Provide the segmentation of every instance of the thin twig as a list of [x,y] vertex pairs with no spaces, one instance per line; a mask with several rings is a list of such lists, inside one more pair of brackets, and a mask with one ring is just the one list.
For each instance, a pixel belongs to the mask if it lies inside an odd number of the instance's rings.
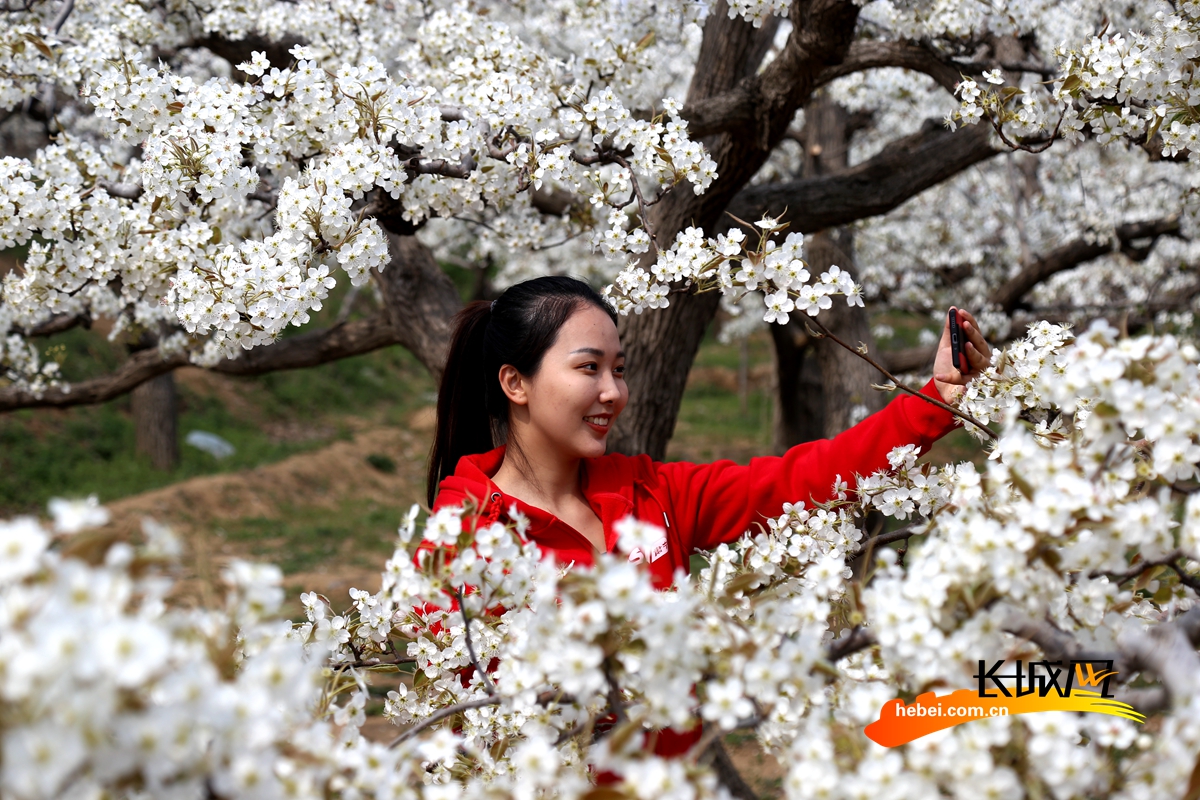
[[596,716],[589,716],[587,719],[568,730],[561,733],[555,741],[554,746],[558,747],[590,729],[594,728],[597,721]]
[[697,759],[706,751],[717,737],[731,733],[738,730],[757,728],[764,720],[760,713],[739,721],[730,730],[725,730],[718,725],[708,725],[699,740],[688,752],[685,758],[689,763],[696,763]]
[[621,690],[612,673],[611,666],[608,660],[605,660],[603,670],[606,682],[608,686],[608,699],[614,715],[616,716],[619,723],[624,723],[627,719],[627,715],[625,709],[625,705],[621,697]]
[[629,164],[623,157],[615,153],[611,155],[611,160],[620,165],[628,171],[633,191],[638,203],[639,213],[642,222],[643,228],[648,234],[656,254],[659,252],[656,234],[648,220],[647,203],[643,195],[637,178]]
[[496,690],[486,672],[481,666],[474,648],[470,630],[471,620],[467,613],[464,595],[461,587],[456,589],[460,612],[464,620],[465,640],[470,659],[473,666],[483,683],[485,690],[489,696],[496,697]]
[[1054,130],[1048,138],[1036,148],[1009,140],[1002,130],[1002,124],[989,114],[989,119],[995,131],[1004,144],[1014,150],[1019,150],[1035,154],[1043,152],[1049,148],[1058,139],[1062,123],[1065,117],[1065,108],[1059,118]]
[[890,532],[882,533],[867,540],[860,551],[847,561],[847,566],[869,555],[874,549],[890,543],[908,538],[919,533],[918,528],[926,522],[922,520],[921,522],[914,522]]
[[57,35],[69,16],[72,12],[75,4],[75,0],[65,0],[56,17],[51,26],[51,30],[54,35]]
[[873,366],[889,379],[896,388],[900,390],[947,411],[963,420],[976,426],[992,439],[998,439],[997,435],[974,417],[948,404],[933,398],[907,386],[902,383],[884,367],[868,355],[849,345],[836,336],[822,323],[815,317],[809,318],[822,332],[827,337]]
[[385,666],[399,666],[403,664],[417,663],[417,659],[413,658],[409,658],[397,657],[397,659],[392,661],[377,658],[369,659],[360,659],[356,661],[336,664],[331,667],[334,671],[340,671],[348,669],[352,669]]
[[389,743],[388,747],[395,747],[413,737],[422,731],[444,719],[467,710],[480,708],[501,703],[501,697],[489,696],[466,701],[441,709],[402,733]]
[[1118,586],[1128,580],[1138,577],[1147,571],[1159,566],[1163,566],[1173,571],[1181,583],[1196,592],[1200,594],[1200,581],[1185,572],[1176,562],[1181,558],[1192,558],[1189,554],[1179,550],[1176,550],[1160,559],[1143,561],[1128,571],[1118,573],[1095,570],[1089,573],[1089,577],[1094,579],[1103,576],[1115,581]]
[[834,642],[830,647],[825,658],[832,664],[855,653],[873,646],[877,643],[876,637],[869,631],[861,627],[856,627],[851,633]]

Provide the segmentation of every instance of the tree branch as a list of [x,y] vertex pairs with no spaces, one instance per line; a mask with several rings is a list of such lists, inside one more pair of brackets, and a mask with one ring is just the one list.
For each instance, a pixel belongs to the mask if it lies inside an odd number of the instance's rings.
[[877,641],[873,633],[861,627],[856,627],[847,635],[833,642],[826,654],[826,660],[832,664],[855,653],[876,645]]
[[71,315],[65,314],[58,314],[31,328],[27,329],[15,328],[14,331],[28,338],[51,336],[71,329],[81,325],[88,327],[91,323],[91,317],[86,314]]
[[477,673],[480,677],[486,692],[490,696],[496,696],[496,690],[485,670],[481,665],[474,647],[470,628],[471,624],[471,619],[468,614],[465,605],[464,594],[461,588],[457,588],[456,591],[460,613],[463,617],[465,642],[471,663]]
[[1200,581],[1188,574],[1177,562],[1182,558],[1193,558],[1189,554],[1180,550],[1176,550],[1159,559],[1141,561],[1129,570],[1122,572],[1107,572],[1095,570],[1089,573],[1089,577],[1094,579],[1103,576],[1115,582],[1118,586],[1128,580],[1139,577],[1147,571],[1158,566],[1162,566],[1170,569],[1175,573],[1182,584],[1200,594]]
[[446,707],[410,727],[390,742],[388,747],[393,748],[414,737],[421,732],[444,719],[467,710],[480,708],[501,703],[501,698],[497,696],[485,696]]
[[440,382],[452,335],[455,316],[462,307],[462,300],[453,282],[437,263],[431,251],[414,236],[388,235],[392,259],[388,267],[374,277],[384,298],[385,310],[397,343],[409,350],[429,370],[436,384]]
[[260,35],[253,35],[237,40],[218,35],[211,35],[190,43],[190,47],[204,47],[227,61],[236,68],[237,64],[250,61],[254,51],[263,52],[273,68],[285,69],[295,60],[289,51],[298,44],[306,44],[305,40],[298,38],[287,38],[277,41],[268,39]]
[[[453,318],[462,304],[453,282],[438,266],[430,251],[412,236],[390,236],[393,258],[388,267],[375,275],[385,299],[385,310],[369,318],[305,332],[242,353],[238,358],[220,362],[210,370],[221,374],[247,376],[316,366],[398,344],[411,351],[439,382],[452,332]],[[0,412],[39,407],[66,407],[99,403],[124,395],[143,383],[190,362],[184,352],[164,358],[156,347],[135,353],[113,373],[72,384],[68,390],[50,389],[39,395],[13,387],[0,389]]]
[[1176,215],[1165,218],[1125,224],[1115,228],[1116,245],[1109,239],[1091,242],[1081,238],[1061,246],[1024,267],[1019,273],[993,292],[990,299],[1006,312],[1011,313],[1030,290],[1056,273],[1073,268],[1085,262],[1118,249],[1129,254],[1136,255],[1144,251],[1148,254],[1148,248],[1133,246],[1136,240],[1150,238],[1152,242],[1162,235],[1180,235],[1180,220]]
[[839,173],[771,184],[751,186],[740,192],[730,203],[729,213],[742,219],[756,220],[765,216],[778,218],[798,231],[810,233],[888,212],[915,195],[1002,151],[992,147],[988,129],[978,126],[949,132],[938,122],[929,119],[918,133],[895,140],[874,157]]
[[39,396],[27,390],[11,387],[0,390],[0,412],[26,408],[49,407],[65,407],[100,403],[125,394],[147,381],[187,364],[187,357],[183,353],[164,360],[157,347],[135,353],[113,373],[73,384],[69,390],[56,388],[48,389]]
[[1200,657],[1196,652],[1197,640],[1200,636],[1200,606],[1192,609],[1173,622],[1156,626],[1147,631],[1129,628],[1118,635],[1117,645],[1126,661],[1125,665],[1130,672],[1148,670],[1158,676],[1166,693],[1166,706],[1193,696],[1200,684]]
[[714,738],[702,757],[710,762],[719,782],[728,790],[731,795],[739,800],[758,800],[759,795],[744,779],[719,738]]
[[[305,368],[372,351],[399,341],[384,313],[371,318],[325,329],[306,332],[244,353],[237,359],[221,361],[211,371],[232,375],[255,375],[282,370]],[[39,397],[28,391],[10,387],[0,391],[0,413],[22,408],[63,407],[101,403],[123,395],[145,382],[189,363],[187,354],[181,353],[164,358],[157,347],[135,353],[113,373],[71,384],[69,390],[48,389]]]
[[104,181],[100,181],[97,185],[106,191],[110,196],[130,200],[137,200],[142,195],[143,191],[142,187],[132,184],[121,184]]
[[970,65],[961,65],[941,56],[931,46],[909,42],[868,41],[859,40],[853,43],[846,57],[841,63],[825,69],[816,79],[818,86],[827,84],[840,77],[864,70],[886,67],[898,67],[926,74],[949,92],[953,94],[964,73],[974,72]]
[[928,520],[922,520],[908,524],[895,530],[883,533],[867,539],[858,553],[845,561],[848,566],[857,562],[871,554],[879,547],[898,541],[905,540],[922,531],[918,530],[926,524]]
[[51,31],[56,37],[74,9],[75,4],[75,0],[65,0],[51,25]]
[[1009,613],[1001,624],[1003,630],[1036,644],[1049,661],[1098,660],[1112,660],[1117,673],[1116,682],[1123,683],[1140,671],[1151,671],[1163,684],[1161,689],[1131,690],[1119,698],[1131,703],[1140,713],[1147,714],[1167,707],[1178,698],[1189,696],[1197,687],[1197,678],[1200,674],[1200,659],[1194,649],[1200,645],[1200,605],[1171,621],[1158,625],[1148,631],[1126,628],[1117,638],[1118,653],[1097,653],[1086,649],[1072,636],[1056,627],[1048,621],[1031,619],[1016,611]]

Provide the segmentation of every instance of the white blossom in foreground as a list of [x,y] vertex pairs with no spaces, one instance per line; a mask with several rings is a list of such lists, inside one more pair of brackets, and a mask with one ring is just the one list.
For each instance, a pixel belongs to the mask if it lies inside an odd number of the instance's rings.
[[[893,450],[888,472],[838,480],[826,505],[790,504],[740,540],[706,554],[707,565],[657,592],[646,569],[624,555],[662,535],[648,522],[621,523],[618,548],[587,570],[555,565],[522,538],[527,519],[472,529],[470,509],[440,509],[418,534],[416,507],[405,521],[377,593],[354,589],[346,606],[309,592],[301,597],[306,619],[291,625],[270,621],[282,598],[276,569],[235,562],[225,575],[230,590],[221,609],[177,610],[168,599],[179,548],[165,531],[152,525],[138,548],[73,528],[101,519],[92,505],[55,504],[56,534],[29,518],[0,524],[0,791],[7,797],[155,796],[409,798],[590,797],[600,780],[611,797],[726,797],[705,753],[716,737],[743,729],[788,769],[782,788],[788,798],[941,797],[968,783],[997,797],[1181,797],[1194,771],[1200,736],[1200,610],[1200,503],[1194,490],[1200,458],[1200,354],[1169,336],[1122,339],[1102,324],[1078,335],[1042,324],[997,358],[967,403],[991,414],[1001,430],[986,467],[920,464],[913,446]],[[889,750],[871,743],[862,732],[892,697],[973,687],[979,660],[1071,657],[1074,652],[1113,658],[1118,695],[1155,721],[1144,729],[1114,717],[1051,713],[971,722]],[[388,690],[383,714],[399,726],[391,746],[361,736],[370,685]],[[647,744],[661,729],[697,730],[701,738],[680,759],[655,756]],[[903,525],[865,532],[869,510]]]

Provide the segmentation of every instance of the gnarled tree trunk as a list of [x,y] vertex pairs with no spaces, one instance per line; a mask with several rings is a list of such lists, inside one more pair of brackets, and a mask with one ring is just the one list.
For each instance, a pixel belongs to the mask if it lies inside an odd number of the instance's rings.
[[[783,50],[761,73],[757,70],[774,34],[767,24],[758,30],[741,19],[729,19],[726,2],[721,0],[708,17],[684,112],[700,136],[711,130],[725,131],[703,139],[718,167],[719,177],[704,195],[694,196],[682,186],[650,210],[658,247],[669,247],[677,232],[692,224],[712,233],[721,229],[722,214],[736,195],[750,181],[782,138],[825,67],[840,62],[848,51],[860,8],[847,0],[797,0],[790,11],[793,30]],[[715,293],[672,295],[669,308],[625,318],[620,331],[628,359],[631,402],[610,437],[610,450],[627,453],[647,453],[657,459],[663,458],[677,418],[687,375],[705,330],[717,310],[718,298]]]
[[[802,341],[777,325],[772,327],[779,396],[774,438],[777,453],[801,442],[834,436],[883,406],[884,396],[870,386],[880,380],[875,368],[831,340],[807,337]],[[805,108],[805,127],[801,137],[805,146],[804,178],[812,178],[844,172],[848,168],[849,114],[822,92],[815,95]],[[806,240],[806,259],[814,276],[836,265],[853,273],[851,232],[845,228],[815,232]],[[833,298],[833,307],[821,313],[822,323],[841,340],[853,346],[863,343],[873,345],[868,316],[864,308],[847,306],[843,298]]]
[[462,306],[462,301],[450,277],[439,267],[430,250],[413,235],[388,234],[392,260],[386,268],[374,276],[385,302],[385,313],[397,343],[411,351],[430,372],[436,383],[440,384],[453,330],[453,318]]
[[788,325],[769,325],[773,343],[774,365],[776,376],[777,401],[774,405],[773,422],[773,451],[781,456],[793,444],[824,438],[824,399],[821,383],[821,370],[814,353],[811,340],[800,321],[794,317]]
[[137,386],[131,393],[132,411],[135,428],[135,448],[137,453],[148,457],[152,465],[158,470],[172,470],[178,466],[180,456],[178,434],[178,401],[173,372],[166,372]]
[[[888,399],[883,393],[872,388],[883,377],[876,369],[853,353],[829,339],[814,340],[815,356],[820,369],[823,413],[822,417],[823,437],[828,438],[836,435],[882,407]],[[843,298],[834,298],[832,309],[822,312],[822,322],[841,340],[852,346],[864,343],[874,352],[874,345],[866,308],[847,305]],[[840,237],[824,232],[814,235],[809,242],[810,269],[824,271],[834,264],[853,272],[852,259],[848,250],[839,246],[838,240],[849,240],[848,232],[842,231]]]

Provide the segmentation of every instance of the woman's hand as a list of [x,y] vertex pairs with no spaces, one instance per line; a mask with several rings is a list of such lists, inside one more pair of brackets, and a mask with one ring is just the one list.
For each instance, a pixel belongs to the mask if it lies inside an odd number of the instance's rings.
[[968,312],[960,308],[961,331],[965,342],[965,351],[971,371],[969,375],[963,375],[954,362],[952,354],[948,314],[945,320],[934,363],[934,382],[944,402],[951,402],[959,396],[967,383],[990,365],[992,350],[980,332],[975,318]]

